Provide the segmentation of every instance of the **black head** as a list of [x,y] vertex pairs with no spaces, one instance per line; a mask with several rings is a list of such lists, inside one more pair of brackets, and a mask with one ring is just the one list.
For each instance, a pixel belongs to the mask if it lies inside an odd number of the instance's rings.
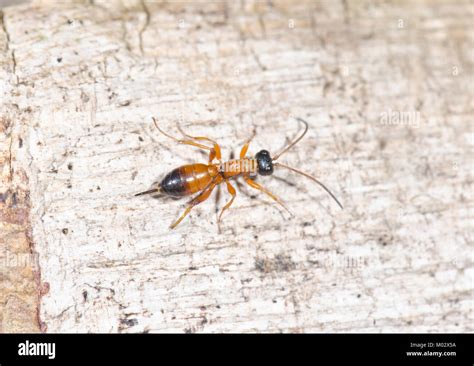
[[273,172],[273,162],[269,152],[266,150],[260,150],[255,156],[258,166],[258,174],[263,175],[271,175]]

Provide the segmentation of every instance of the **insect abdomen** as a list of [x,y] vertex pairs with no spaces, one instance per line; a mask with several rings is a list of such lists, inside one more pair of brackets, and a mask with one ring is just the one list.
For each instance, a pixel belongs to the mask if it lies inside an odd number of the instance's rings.
[[173,170],[164,177],[160,184],[160,189],[162,193],[175,197],[179,197],[193,194],[202,190],[210,183],[212,178],[209,172],[209,167],[204,164],[192,164],[180,167]]

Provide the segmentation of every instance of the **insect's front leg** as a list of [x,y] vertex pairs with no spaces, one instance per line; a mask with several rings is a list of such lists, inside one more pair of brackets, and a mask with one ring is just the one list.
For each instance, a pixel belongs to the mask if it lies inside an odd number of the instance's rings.
[[258,183],[251,179],[249,175],[244,175],[244,179],[248,185],[255,189],[259,190],[267,195],[271,198],[282,207],[292,216],[294,216],[294,215],[286,206],[281,199],[276,196]]

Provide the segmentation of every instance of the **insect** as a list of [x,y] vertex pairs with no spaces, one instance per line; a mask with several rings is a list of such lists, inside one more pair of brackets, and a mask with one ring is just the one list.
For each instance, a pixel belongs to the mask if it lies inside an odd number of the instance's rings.
[[[223,162],[220,147],[216,142],[206,137],[197,137],[188,135],[178,127],[180,131],[186,139],[179,139],[168,134],[159,127],[157,121],[153,118],[154,125],[162,134],[178,143],[197,147],[209,151],[209,157],[208,164],[199,163],[184,165],[173,170],[166,175],[161,182],[152,189],[134,195],[157,194],[166,195],[176,198],[198,194],[188,202],[187,207],[183,213],[169,228],[174,229],[190,212],[195,206],[207,200],[216,186],[224,183],[231,198],[222,208],[218,217],[218,224],[225,211],[230,208],[236,196],[236,190],[229,181],[241,176],[249,186],[264,193],[286,210],[291,213],[281,199],[256,182],[253,178],[257,175],[267,176],[273,174],[275,167],[282,167],[306,177],[318,184],[327,192],[342,209],[342,205],[326,186],[310,174],[276,161],[304,137],[308,130],[308,123],[299,117],[295,119],[304,124],[304,131],[278,153],[272,157],[267,150],[261,150],[253,157],[247,157],[247,152],[251,141],[255,135],[255,133],[247,140],[241,149],[239,158]],[[212,147],[203,144],[202,142],[212,143]]]

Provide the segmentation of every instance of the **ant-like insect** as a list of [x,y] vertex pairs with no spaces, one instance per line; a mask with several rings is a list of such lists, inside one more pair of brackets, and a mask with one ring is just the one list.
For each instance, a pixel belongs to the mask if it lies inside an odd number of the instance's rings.
[[[300,118],[296,118],[297,121],[302,122],[305,126],[304,132],[272,158],[267,150],[261,150],[252,158],[246,157],[249,145],[255,134],[247,140],[241,150],[239,159],[222,162],[220,146],[214,141],[206,137],[195,137],[187,134],[178,127],[180,131],[187,139],[178,139],[161,130],[155,118],[152,119],[156,127],[163,135],[179,143],[198,147],[209,151],[209,159],[208,164],[197,163],[182,166],[171,171],[164,178],[155,188],[136,194],[135,196],[157,193],[177,198],[200,192],[197,196],[188,202],[188,206],[184,212],[169,228],[173,229],[188,215],[192,208],[208,199],[215,187],[224,182],[231,197],[222,209],[218,217],[218,224],[223,214],[232,204],[236,195],[235,188],[230,184],[230,179],[242,176],[248,185],[266,194],[291,214],[289,210],[279,198],[253,180],[251,176],[261,175],[265,176],[273,173],[275,167],[282,167],[302,175],[312,180],[321,186],[335,201],[343,209],[342,205],[327,187],[314,177],[307,173],[276,161],[280,157],[303,138],[308,130],[308,123]],[[197,141],[205,141],[212,143],[212,148]],[[219,163],[214,163],[215,159]]]

